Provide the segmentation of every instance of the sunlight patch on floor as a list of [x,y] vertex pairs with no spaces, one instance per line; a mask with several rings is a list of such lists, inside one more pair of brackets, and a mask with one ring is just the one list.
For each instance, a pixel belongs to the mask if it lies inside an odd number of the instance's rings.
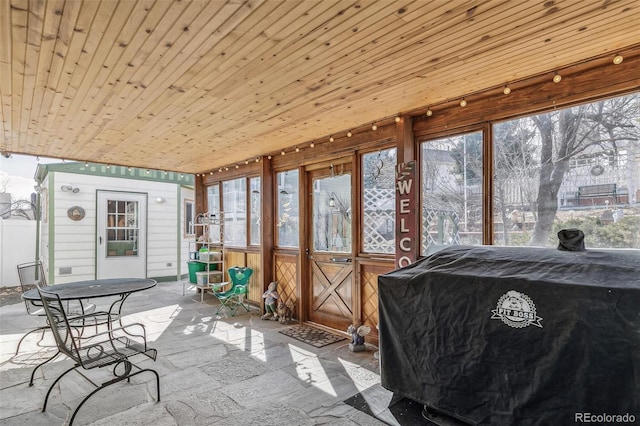
[[144,323],[148,341],[154,341],[162,335],[169,327],[176,316],[175,313],[178,309],[179,305],[175,304],[139,312],[133,314],[124,316],[122,321],[125,325],[136,322]]
[[[318,356],[304,356],[295,363],[295,368],[298,378],[302,381],[326,393],[331,396],[335,397],[337,396],[337,392],[333,386],[330,379],[322,365],[321,360],[316,357]],[[298,348],[295,350],[291,350],[291,356],[303,356],[303,354],[299,353]]]
[[342,364],[346,374],[351,378],[359,391],[362,391],[376,384],[380,384],[380,375],[357,364],[338,357],[338,361]]

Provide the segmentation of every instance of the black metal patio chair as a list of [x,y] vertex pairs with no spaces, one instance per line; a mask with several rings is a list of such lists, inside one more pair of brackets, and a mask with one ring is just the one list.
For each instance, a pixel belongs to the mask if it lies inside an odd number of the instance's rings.
[[[29,290],[34,285],[43,287],[46,286],[46,281],[42,265],[40,262],[31,262],[17,265],[17,269],[22,292]],[[46,315],[41,303],[36,302],[34,303],[27,300],[23,299],[28,315],[33,316],[45,317]],[[31,334],[40,331],[42,333],[38,344],[43,340],[45,331],[50,328],[47,325],[36,328],[30,331],[23,336],[18,343],[15,354],[17,355],[24,339]]]
[[90,335],[74,333],[75,328],[70,323],[63,303],[58,295],[39,288],[38,290],[50,327],[52,331],[59,351],[74,361],[74,366],[68,369],[58,376],[50,386],[45,397],[42,412],[46,411],[48,399],[54,387],[67,373],[79,369],[87,370],[106,367],[112,367],[113,378],[100,384],[94,383],[85,374],[79,373],[97,388],[85,396],[73,412],[69,424],[71,426],[79,410],[89,398],[102,389],[124,380],[130,381],[130,378],[144,372],[152,372],[156,377],[157,401],[160,401],[160,383],[159,374],[153,369],[141,368],[132,362],[131,358],[138,355],[144,355],[155,362],[157,355],[157,350],[147,346],[145,326],[139,323],[130,324]]
[[[47,287],[47,282],[42,263],[39,261],[18,264],[17,269],[21,288],[23,293],[31,289],[35,286],[41,288]],[[78,301],[72,301],[67,306],[67,312],[70,317],[82,317],[86,314],[93,312],[97,307],[93,304],[88,302]],[[30,301],[23,299],[28,315],[39,317],[45,317],[46,315],[41,302],[34,301]],[[18,343],[15,355],[19,353],[20,346],[26,337],[35,332],[41,331],[41,336],[38,344],[43,340],[45,331],[49,329],[48,325],[35,328],[23,336]],[[85,325],[83,320],[73,325]]]

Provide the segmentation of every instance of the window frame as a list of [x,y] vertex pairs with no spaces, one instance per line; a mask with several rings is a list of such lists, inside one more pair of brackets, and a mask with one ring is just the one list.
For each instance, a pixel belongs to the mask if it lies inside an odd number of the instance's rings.
[[[394,150],[396,159],[393,169],[396,169],[398,162],[398,146],[393,144],[389,144],[372,149],[369,149],[358,152],[358,165],[359,195],[360,199],[358,202],[361,207],[360,212],[359,240],[360,240],[359,254],[366,256],[394,256],[396,247],[395,237],[392,243],[392,247],[393,251],[389,252],[372,251],[368,251],[365,246],[366,238],[365,231],[366,229],[364,225],[366,223],[365,212],[364,188],[365,182],[365,174],[366,172],[364,162],[365,156],[378,153],[383,151]],[[393,193],[393,207],[394,205],[393,216],[392,231],[395,235],[396,229],[396,222],[397,218],[396,205],[397,201],[396,192],[396,182],[394,173],[394,179],[392,187]]]
[[[274,171],[273,178],[274,195],[276,196],[276,201],[273,208],[274,222],[273,220],[274,230],[274,247],[283,250],[299,250],[301,245],[300,238],[300,225],[302,212],[301,209],[302,208],[299,197],[302,173],[298,168],[293,167]],[[287,174],[293,172],[297,173],[297,177],[296,194],[291,194],[292,202],[295,198],[297,205],[297,218],[296,245],[284,245],[280,244],[280,227],[278,226],[280,219],[280,190],[278,180],[281,173]]]
[[[258,230],[259,238],[259,243],[255,244],[251,244],[251,220],[253,216],[251,210],[252,196],[251,181],[255,179],[259,180],[258,188],[260,187],[262,177],[256,174],[252,174],[245,176],[229,176],[225,179],[220,180],[208,183],[205,185],[207,197],[207,208],[210,208],[213,203],[209,196],[209,191],[211,187],[217,186],[218,190],[218,197],[217,204],[219,207],[219,212],[222,212],[223,216],[226,215],[224,203],[224,183],[227,182],[243,180],[245,191],[244,203],[245,201],[245,217],[244,244],[242,245],[228,243],[224,239],[226,232],[223,228],[223,241],[216,243],[229,247],[244,249],[259,248],[262,240],[261,230]],[[262,208],[263,199],[260,193],[258,208],[258,217]]]
[[481,245],[487,244],[487,240],[491,235],[487,236],[486,221],[486,214],[487,192],[488,194],[487,186],[491,179],[491,173],[488,173],[487,166],[487,146],[490,142],[486,141],[491,137],[491,132],[487,131],[487,127],[484,122],[483,125],[467,126],[463,126],[447,131],[438,132],[420,137],[416,139],[417,161],[419,165],[419,171],[418,175],[419,185],[418,203],[420,210],[418,216],[418,221],[417,228],[419,245],[419,257],[424,257],[429,254],[423,253],[424,242],[423,227],[423,208],[425,201],[423,195],[423,185],[424,181],[423,170],[423,145],[441,139],[459,137],[475,133],[480,133],[482,146],[481,154],[482,160],[481,187],[481,207],[480,228],[482,233],[481,238]]
[[[195,200],[185,198],[183,201],[184,223],[183,230],[183,238],[187,239],[195,237],[195,227],[190,226],[190,222],[195,223]],[[190,215],[188,214],[190,209]]]

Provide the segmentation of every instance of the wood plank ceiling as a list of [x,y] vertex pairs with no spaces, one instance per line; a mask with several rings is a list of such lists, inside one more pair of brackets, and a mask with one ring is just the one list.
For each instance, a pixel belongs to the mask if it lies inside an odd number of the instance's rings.
[[193,0],[0,0],[0,83],[2,151],[86,161],[197,173],[275,152],[413,110],[556,69],[600,55],[617,52],[640,42],[640,2],[636,0],[454,0],[378,0]]

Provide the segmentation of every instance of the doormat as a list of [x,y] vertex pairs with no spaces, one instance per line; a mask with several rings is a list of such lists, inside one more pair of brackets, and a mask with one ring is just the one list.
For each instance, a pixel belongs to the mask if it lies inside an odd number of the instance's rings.
[[308,326],[300,325],[281,330],[279,332],[285,335],[318,348],[347,339],[346,338],[323,330]]

